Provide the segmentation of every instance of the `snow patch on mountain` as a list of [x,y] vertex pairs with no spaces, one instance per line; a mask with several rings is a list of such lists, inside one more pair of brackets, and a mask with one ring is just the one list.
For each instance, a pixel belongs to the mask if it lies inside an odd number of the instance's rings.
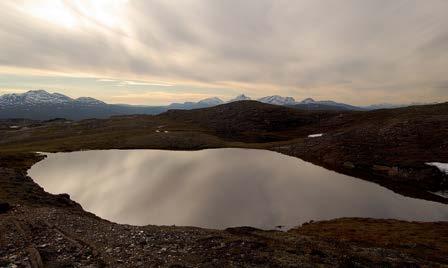
[[243,94],[242,94],[238,96],[233,99],[232,99],[227,102],[234,102],[238,101],[251,100],[251,98]]
[[82,97],[75,99],[75,102],[82,104],[93,105],[105,105],[106,103],[102,101],[93,98],[87,97]]
[[103,102],[92,98],[86,97],[82,97],[77,99],[73,99],[65,95],[58,93],[50,93],[44,90],[31,90],[21,94],[7,94],[0,96],[0,106],[25,106],[48,105],[55,105],[72,104],[70,103],[79,104],[86,104],[91,105],[106,104]]
[[322,105],[329,107],[333,107],[338,109],[351,110],[363,110],[362,108],[350,105],[329,100],[317,101],[311,98],[307,98],[298,103],[298,104],[305,105],[313,105],[317,106]]
[[293,105],[297,103],[293,97],[285,97],[277,95],[272,95],[274,96],[269,96],[258,99],[259,102],[266,103],[276,105]]
[[7,94],[0,96],[0,105],[32,105],[52,103],[67,103],[73,100],[72,99],[64,95],[56,93],[51,94],[43,90],[32,90],[25,93],[19,94]]
[[437,167],[439,170],[447,174],[448,174],[448,163],[432,162],[428,163],[425,163],[428,165]]
[[429,192],[439,196],[444,198],[448,198],[448,191],[442,190],[441,191],[433,192]]
[[207,98],[199,101],[198,103],[201,104],[209,105],[210,106],[214,106],[219,105],[224,103],[224,101],[217,97],[210,97],[212,98]]
[[224,103],[225,102],[216,97],[210,97],[212,98],[207,98],[199,101],[197,102],[192,102],[176,103],[172,103],[167,106],[168,109],[181,109],[185,110],[203,108],[211,107],[219,105]]

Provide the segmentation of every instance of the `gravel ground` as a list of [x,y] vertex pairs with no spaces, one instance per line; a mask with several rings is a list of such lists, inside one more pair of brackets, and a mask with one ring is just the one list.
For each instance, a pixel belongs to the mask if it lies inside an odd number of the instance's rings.
[[423,259],[393,248],[359,245],[355,243],[347,243],[304,235],[293,230],[288,232],[272,231],[263,231],[248,227],[232,228],[224,230],[210,230],[192,227],[146,226],[142,227],[116,224],[101,219],[76,207],[71,208],[63,207],[16,205],[5,213],[0,214],[0,267],[317,267],[329,267],[340,266],[344,267],[401,266],[415,267],[422,266],[436,266],[443,263],[443,259],[434,261]]

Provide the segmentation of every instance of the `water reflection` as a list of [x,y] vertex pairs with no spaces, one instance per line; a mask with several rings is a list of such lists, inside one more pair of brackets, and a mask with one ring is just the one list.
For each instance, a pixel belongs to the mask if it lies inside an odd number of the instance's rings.
[[53,193],[68,193],[87,210],[101,217],[115,222],[139,225],[153,224],[158,225],[185,225],[218,228],[247,225],[262,228],[273,228],[278,225],[291,227],[310,220],[318,220],[342,217],[362,217],[393,218],[424,221],[448,220],[448,206],[432,202],[403,197],[377,185],[330,171],[298,159],[267,151],[236,149],[218,149],[190,152],[147,150],[130,150],[124,151],[114,150],[48,154],[48,158],[34,165],[29,172],[30,176],[47,191]]

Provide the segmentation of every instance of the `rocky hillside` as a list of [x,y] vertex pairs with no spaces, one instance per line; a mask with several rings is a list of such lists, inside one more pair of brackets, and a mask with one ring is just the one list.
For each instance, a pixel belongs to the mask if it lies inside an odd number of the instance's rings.
[[160,115],[160,117],[179,122],[196,125],[208,130],[221,137],[226,139],[235,140],[235,139],[247,142],[263,142],[289,139],[287,133],[281,135],[280,132],[284,132],[296,130],[304,127],[317,124],[325,118],[333,117],[338,114],[327,112],[309,112],[281,106],[267,104],[254,101],[240,101],[205,109],[192,110],[188,111],[170,110]]

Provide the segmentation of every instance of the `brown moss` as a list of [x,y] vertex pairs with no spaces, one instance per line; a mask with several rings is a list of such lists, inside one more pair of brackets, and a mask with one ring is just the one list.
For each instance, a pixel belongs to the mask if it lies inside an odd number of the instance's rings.
[[336,220],[317,222],[306,224],[289,232],[343,243],[356,244],[360,246],[394,249],[398,250],[419,258],[426,259],[435,259],[442,262],[448,262],[448,222],[410,222],[395,220],[352,218],[345,218]]

